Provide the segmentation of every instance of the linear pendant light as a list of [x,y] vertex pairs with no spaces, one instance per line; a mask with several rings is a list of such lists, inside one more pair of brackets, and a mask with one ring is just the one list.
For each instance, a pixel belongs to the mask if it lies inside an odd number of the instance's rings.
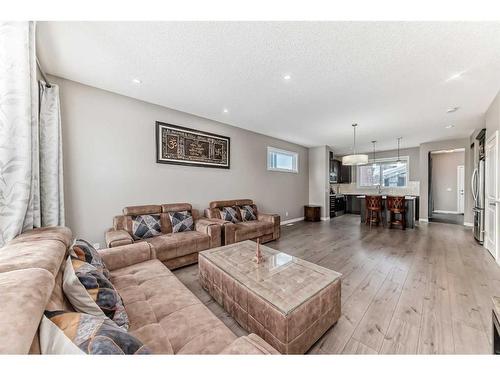
[[373,149],[373,159],[372,161],[373,165],[376,165],[376,142],[378,142],[374,140],[372,141]]
[[357,124],[352,124],[354,135],[353,150],[353,154],[344,156],[342,159],[342,164],[345,165],[360,165],[367,164],[368,162],[368,155],[364,154],[357,154],[356,151],[356,130]]
[[398,137],[397,139],[398,143],[398,155],[397,162],[398,164],[401,160],[400,159],[400,144],[402,137]]

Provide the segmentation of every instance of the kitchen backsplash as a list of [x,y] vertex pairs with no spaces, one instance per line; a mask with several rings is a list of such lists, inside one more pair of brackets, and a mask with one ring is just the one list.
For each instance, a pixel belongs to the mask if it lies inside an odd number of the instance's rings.
[[[348,184],[331,184],[332,189],[337,193],[346,194],[378,194],[378,188],[359,188],[355,182]],[[419,181],[409,181],[407,188],[382,188],[382,194],[399,195],[406,195],[419,196]]]

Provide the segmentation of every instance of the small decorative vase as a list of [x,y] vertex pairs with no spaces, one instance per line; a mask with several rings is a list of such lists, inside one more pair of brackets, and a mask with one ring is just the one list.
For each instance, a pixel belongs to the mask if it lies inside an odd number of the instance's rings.
[[256,246],[256,254],[253,260],[254,261],[258,264],[262,263],[264,259],[260,248],[260,239],[257,239]]

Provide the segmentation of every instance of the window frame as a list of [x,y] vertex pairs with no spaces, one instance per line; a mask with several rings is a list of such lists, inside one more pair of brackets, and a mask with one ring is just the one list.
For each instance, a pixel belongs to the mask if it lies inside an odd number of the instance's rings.
[[[292,173],[299,174],[299,154],[296,152],[281,149],[269,146],[267,148],[267,171],[278,172]],[[281,168],[276,168],[272,167],[271,162],[271,155],[273,152],[282,154],[290,156],[293,158],[292,165],[292,170]]]
[[360,168],[374,163],[380,163],[380,165],[384,163],[391,162],[395,162],[399,159],[397,157],[370,159],[367,164],[363,165],[358,165],[356,171],[356,182],[357,188],[366,189],[376,189],[380,186],[381,189],[403,189],[407,188],[409,183],[410,169],[410,156],[400,156],[400,161],[406,161],[406,171],[405,186],[384,186],[382,183],[382,178],[383,174],[380,166],[380,178],[379,185],[364,186],[360,185],[360,171],[359,173]]

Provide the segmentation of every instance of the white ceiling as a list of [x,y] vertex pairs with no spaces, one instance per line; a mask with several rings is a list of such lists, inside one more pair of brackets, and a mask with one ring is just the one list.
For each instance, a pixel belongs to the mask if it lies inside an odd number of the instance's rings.
[[[500,23],[426,22],[130,22],[38,22],[38,57],[48,73],[100,88],[308,146],[328,144],[340,153],[348,152],[352,143],[352,122],[358,122],[358,150],[371,151],[371,140],[377,140],[379,150],[396,148],[398,135],[403,137],[402,147],[413,147],[423,142],[469,136],[473,129],[483,126],[483,114],[500,88]],[[446,109],[457,106],[461,108],[454,113],[447,114]],[[461,72],[461,78],[449,80],[452,75]],[[138,85],[131,81],[136,77],[143,83]],[[291,75],[289,82],[282,78],[287,74]],[[445,125],[455,125],[447,130]]]

